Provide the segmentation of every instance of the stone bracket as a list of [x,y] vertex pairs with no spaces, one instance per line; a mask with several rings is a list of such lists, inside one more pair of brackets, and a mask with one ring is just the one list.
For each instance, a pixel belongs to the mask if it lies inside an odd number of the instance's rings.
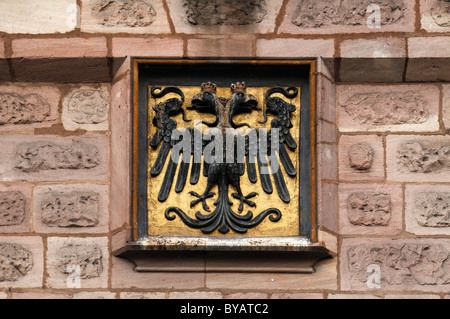
[[274,246],[268,247],[248,247],[202,246],[185,246],[185,245],[166,247],[141,244],[134,242],[112,253],[114,256],[127,259],[133,263],[135,272],[168,272],[178,273],[182,272],[197,273],[301,273],[311,274],[315,272],[315,266],[319,261],[333,257],[330,251],[324,247],[315,245],[299,247]]

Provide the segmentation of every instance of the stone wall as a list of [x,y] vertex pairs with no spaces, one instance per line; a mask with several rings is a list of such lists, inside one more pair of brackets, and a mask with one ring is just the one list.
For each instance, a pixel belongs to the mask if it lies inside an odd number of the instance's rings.
[[[0,202],[0,298],[327,298],[449,298],[450,280],[450,107],[450,2],[445,0],[370,0],[321,2],[306,0],[213,1],[199,0],[49,0],[43,1],[17,0],[0,3]],[[130,262],[112,256],[112,251],[130,239],[129,196],[131,73],[129,57],[175,58],[318,59],[316,98],[317,108],[318,225],[319,241],[335,254],[335,258],[318,263],[315,274],[254,273],[135,273]],[[72,275],[77,272],[81,280],[77,283]]]

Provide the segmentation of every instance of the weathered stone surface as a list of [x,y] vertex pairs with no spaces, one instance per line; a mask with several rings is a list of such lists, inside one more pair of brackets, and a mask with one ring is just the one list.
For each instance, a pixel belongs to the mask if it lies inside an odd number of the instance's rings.
[[351,224],[359,226],[386,226],[389,224],[391,217],[391,196],[385,193],[367,192],[356,192],[351,194],[347,200],[348,206],[348,218]]
[[35,122],[43,122],[50,114],[50,105],[37,94],[22,96],[16,94],[6,93],[0,93],[0,103],[1,107],[0,112],[0,125],[11,124],[29,124]]
[[450,226],[450,193],[442,193],[430,192],[428,193],[421,193],[417,195],[415,202],[415,217],[418,224],[424,227],[446,228]]
[[108,185],[82,184],[59,185],[39,185],[34,188],[33,212],[34,216],[33,223],[34,228],[37,232],[48,233],[105,233],[109,231],[108,192]]
[[13,1],[0,1],[0,12],[2,12],[0,23],[0,32],[13,33],[43,34],[52,33],[63,33],[75,30],[77,19],[77,4],[76,0],[51,0],[43,2],[38,2],[31,0],[17,0]]
[[445,184],[424,184],[422,185],[407,185],[405,192],[406,199],[405,216],[406,231],[419,235],[450,235],[450,188]]
[[66,146],[49,142],[27,143],[20,144],[16,149],[17,162],[14,168],[26,173],[35,172],[39,172],[43,170],[74,169],[89,169],[94,168],[99,165],[100,160],[97,146],[77,141],[70,145]]
[[368,290],[367,282],[370,280],[369,276],[373,275],[373,271],[367,271],[372,266],[379,266],[381,273],[381,290],[431,290],[429,291],[447,289],[450,284],[450,260],[449,251],[450,245],[448,240],[400,240],[378,239],[351,239],[343,241],[342,258],[341,270],[342,275],[342,290]]
[[349,132],[356,131],[439,131],[439,90],[436,86],[422,85],[403,85],[381,86],[353,85],[355,86],[339,85],[338,90],[339,122],[341,131]]
[[216,37],[198,38],[188,40],[187,51],[189,57],[215,57],[219,56],[228,57],[249,57],[252,55],[253,47],[253,41],[249,41],[247,36],[243,37],[227,38]]
[[16,281],[27,274],[31,269],[33,265],[32,253],[21,246],[16,244],[0,243],[0,282],[8,281],[12,282]]
[[43,241],[41,237],[13,236],[0,237],[0,288],[42,288],[43,282],[44,263],[43,258],[44,250],[43,245]]
[[426,101],[419,95],[412,91],[401,93],[361,93],[353,95],[344,104],[340,106],[345,108],[346,112],[359,124],[384,125],[413,124],[420,124],[426,122],[429,116],[429,112],[426,108]]
[[388,180],[417,182],[419,180],[422,182],[443,182],[450,181],[450,174],[447,173],[450,171],[450,138],[447,136],[387,136],[387,176]]
[[16,191],[6,191],[4,192],[0,192],[0,226],[6,226],[19,225],[24,222],[26,211],[26,201],[25,196],[22,192]]
[[42,181],[85,180],[96,180],[103,181],[107,179],[108,157],[108,146],[109,144],[107,136],[97,135],[87,135],[82,137],[72,138],[57,137],[44,135],[40,136],[24,135],[4,135],[0,137],[0,144],[3,150],[0,154],[1,163],[0,168],[0,179],[4,181],[9,181],[14,180],[19,181],[26,180],[24,181],[38,180]]
[[422,28],[428,31],[439,32],[448,32],[450,25],[450,2],[446,0],[421,0],[421,14],[422,18],[421,22],[422,24]]
[[412,141],[407,141],[401,144],[397,150],[398,164],[398,168],[400,172],[415,173],[432,173],[448,171],[450,170],[450,143],[448,144],[436,143],[432,141],[426,141],[410,140]]
[[73,294],[72,299],[116,299],[116,293],[112,292],[81,292]]
[[120,299],[166,299],[166,293],[162,292],[143,293],[139,293],[128,292],[124,293],[120,293]]
[[110,106],[109,97],[109,92],[107,86],[92,86],[88,87],[86,86],[81,88],[73,89],[65,99],[64,98],[63,104],[62,121],[65,129],[70,130],[82,129],[89,130],[107,130],[108,126],[109,110]]
[[236,0],[184,0],[183,4],[186,9],[186,15],[188,22],[194,25],[243,25],[259,23],[264,19],[267,14],[267,5],[265,0],[244,1]]
[[[300,27],[309,28],[318,28],[323,26],[340,25],[353,25],[358,26],[365,25],[370,14],[367,9],[372,1],[362,0],[357,1],[345,0],[333,0],[326,2],[318,2],[311,0],[301,0],[298,4],[292,18],[292,23]],[[381,19],[381,25],[389,25],[397,23],[405,17],[406,6],[403,0],[380,0],[372,2],[380,6],[382,14]]]
[[68,288],[67,283],[75,276],[79,276],[81,288],[106,288],[108,280],[108,270],[109,265],[108,248],[108,239],[103,237],[89,238],[66,238],[52,237],[48,239],[47,268],[49,276],[47,280],[48,287],[55,288]]
[[111,0],[98,0],[94,7],[92,9],[93,14],[97,16],[100,24],[106,26],[112,26],[145,27],[150,25],[155,21],[157,13],[150,3],[143,0],[127,0],[123,1]]
[[[414,3],[403,0],[378,0],[374,1],[368,0],[360,0],[356,1],[348,0],[333,0],[326,2],[319,2],[311,0],[291,0],[288,4],[284,21],[279,30],[284,33],[335,33],[358,32],[401,31],[414,31]],[[380,10],[380,28],[375,27],[373,16],[374,10],[369,5],[376,5]]]
[[128,33],[141,33],[145,34],[152,33],[169,33],[170,29],[167,18],[167,15],[161,0],[83,0],[81,16],[81,30],[84,32],[94,32],[117,33],[121,32]]
[[58,270],[64,274],[70,274],[71,272],[69,269],[74,265],[80,267],[80,279],[89,279],[99,277],[104,270],[102,258],[102,253],[100,248],[96,246],[87,246],[70,244],[58,250],[57,254],[58,262]]
[[348,152],[348,156],[351,168],[361,171],[366,171],[371,169],[373,164],[374,156],[374,150],[369,144],[365,143],[360,143],[351,146]]
[[343,183],[339,185],[339,226],[340,224],[339,233],[347,235],[361,234],[366,235],[395,235],[401,233],[403,228],[402,222],[403,208],[403,192],[401,184],[345,184]]
[[308,39],[291,39],[278,38],[274,39],[258,39],[256,43],[257,48],[256,57],[274,58],[272,57],[285,58],[314,58],[318,57],[331,58],[335,55],[335,49],[334,40]]
[[45,197],[41,199],[41,215],[43,223],[50,227],[93,227],[97,225],[99,221],[99,194],[92,192],[73,192],[64,194],[60,193],[47,193]]
[[28,85],[5,84],[0,86],[0,130],[16,130],[33,129],[37,127],[42,127],[49,126],[57,122],[57,115],[60,95],[59,91],[56,87]]
[[230,33],[266,33],[275,31],[275,22],[281,7],[282,1],[252,0],[253,1],[225,0],[169,0],[167,1],[172,19],[177,33],[203,33],[207,34]]
[[385,175],[384,170],[384,150],[382,137],[375,135],[362,135],[354,136],[342,135],[339,144],[339,160],[340,180],[379,180],[384,179]]

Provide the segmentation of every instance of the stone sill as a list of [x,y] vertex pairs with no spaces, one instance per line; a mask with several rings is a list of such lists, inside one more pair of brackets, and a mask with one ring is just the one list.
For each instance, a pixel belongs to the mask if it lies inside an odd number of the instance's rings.
[[320,260],[334,257],[325,247],[310,243],[307,239],[294,237],[258,238],[214,238],[151,237],[147,239],[130,243],[112,253],[114,256],[128,259],[135,265],[134,272],[169,272],[234,273],[315,273],[315,266]]

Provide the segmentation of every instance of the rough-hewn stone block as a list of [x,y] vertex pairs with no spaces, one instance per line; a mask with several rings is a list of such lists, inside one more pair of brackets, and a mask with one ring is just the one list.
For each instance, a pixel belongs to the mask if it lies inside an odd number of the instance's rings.
[[12,185],[4,184],[0,184],[0,233],[11,233],[26,232],[30,230],[30,226],[31,185],[25,184],[16,184]]
[[92,33],[130,33],[155,34],[170,33],[170,29],[165,9],[161,0],[129,0],[125,1],[119,0],[82,0],[81,25],[81,31]]
[[384,157],[383,138],[376,135],[362,135],[354,136],[342,135],[339,144],[339,164],[340,180],[381,180],[385,178],[384,165]]
[[443,119],[444,125],[447,131],[450,131],[450,85],[443,85],[443,103],[442,101],[443,107]]
[[15,1],[2,1],[0,4],[0,11],[2,14],[0,21],[0,32],[13,33],[37,34],[60,33],[65,33],[75,30],[77,19],[77,4],[76,0],[50,0],[43,2],[38,2],[31,0],[17,0]]
[[272,39],[274,40],[259,39],[257,42],[257,57],[263,57],[296,58],[312,58],[319,57],[330,58],[334,56],[335,50],[334,40],[316,40],[294,39]]
[[[47,271],[49,275],[47,282],[48,287],[55,288],[106,288],[108,280],[108,267],[109,263],[108,250],[108,239],[100,237],[92,238],[64,238],[52,237],[48,239],[47,267]],[[80,287],[74,287],[77,283],[72,281],[75,277],[79,278]]]
[[[362,33],[385,32],[397,31],[402,32],[414,31],[414,3],[410,1],[400,0],[391,1],[387,0],[379,0],[375,1],[367,0],[346,0],[342,1],[338,0],[333,0],[326,2],[319,2],[312,0],[290,0],[287,6],[285,15],[281,26],[278,32],[287,33],[318,34],[339,33]],[[376,27],[375,8],[380,10],[379,28]]]
[[356,238],[358,239],[344,239],[341,251],[341,284],[342,290],[363,291],[370,290],[369,286],[375,282],[375,276],[379,275],[380,290],[397,291],[447,291],[450,284],[450,241],[446,239],[410,239],[394,240],[381,238],[367,239]]
[[109,90],[108,86],[105,85],[97,86],[85,86],[72,89],[63,101],[62,122],[66,130],[74,130],[81,129],[95,131],[100,131],[107,130],[109,125],[108,124],[110,104]]
[[79,184],[77,185],[58,185],[38,186],[34,188],[33,212],[34,216],[33,223],[35,231],[45,233],[105,233],[109,231],[108,223],[109,219],[108,204],[108,188],[106,185],[86,184]]
[[127,56],[132,57],[175,57],[179,58],[183,57],[183,40],[166,38],[113,38],[112,43],[112,53],[114,57],[123,57]]
[[450,182],[450,138],[447,136],[387,136],[387,179],[394,181],[415,182],[419,181],[424,182]]
[[0,237],[0,287],[19,288],[40,288],[43,284],[43,274],[44,270],[43,263],[43,245],[42,238],[38,237]]
[[385,184],[341,184],[339,188],[340,214],[340,233],[345,234],[386,235],[392,235],[399,234],[402,230],[402,215],[403,195],[401,185]]
[[229,34],[232,33],[269,33],[275,31],[275,22],[282,4],[281,1],[258,0],[254,1],[242,1],[234,0],[230,1],[218,0],[167,0],[171,16],[177,33]]
[[5,84],[0,86],[0,131],[31,130],[40,127],[48,127],[58,122],[58,109],[60,97],[60,93],[57,87],[36,85],[16,84]]
[[431,85],[394,85],[390,86],[344,85],[337,86],[338,98],[339,126],[340,132],[370,131],[396,131],[431,132],[439,130],[439,91],[438,87]]
[[407,185],[405,193],[406,201],[405,217],[406,227],[406,231],[419,235],[450,235],[450,187],[447,185],[423,184],[425,185]]
[[449,1],[443,0],[421,0],[420,3],[421,14],[422,20],[421,19],[422,28],[428,31],[435,32],[450,32],[450,5]]
[[75,138],[65,138],[50,136],[9,135],[0,138],[0,144],[3,150],[0,156],[2,164],[0,167],[0,180],[5,181],[39,181],[94,180],[103,181],[107,180],[108,162],[108,137],[99,135],[92,135]]

